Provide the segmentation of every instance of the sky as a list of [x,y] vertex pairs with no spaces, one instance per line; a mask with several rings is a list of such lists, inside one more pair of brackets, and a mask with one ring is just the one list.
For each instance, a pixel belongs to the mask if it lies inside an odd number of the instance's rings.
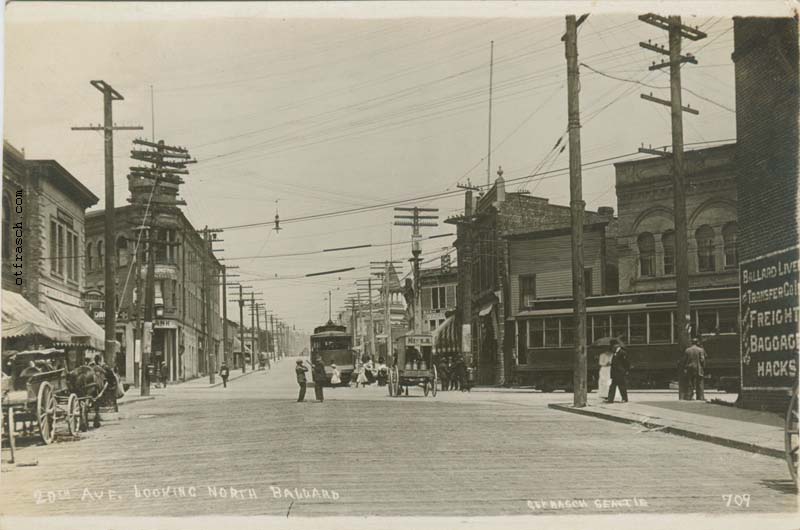
[[[462,211],[464,198],[457,184],[486,184],[489,125],[490,42],[494,42],[492,78],[491,179],[501,165],[510,191],[524,189],[555,204],[569,205],[568,150],[558,154],[557,141],[566,142],[566,67],[563,44],[564,18],[531,9],[460,9],[458,4],[424,10],[404,5],[398,15],[368,4],[338,11],[326,3],[290,10],[291,5],[145,4],[70,6],[11,3],[5,14],[4,138],[32,158],[55,159],[100,197],[103,209],[103,133],[70,131],[70,127],[102,123],[102,96],[88,81],[102,78],[126,98],[113,104],[116,125],[142,125],[142,132],[115,132],[115,204],[126,204],[130,141],[139,136],[186,147],[197,160],[180,193],[188,203],[183,212],[196,227],[224,228],[220,253],[247,284],[262,292],[265,304],[285,321],[307,331],[327,320],[329,288],[335,312],[355,289],[354,281],[368,278],[370,261],[410,258],[410,228],[393,226],[393,205],[345,215],[301,218],[404,200],[406,204],[439,209],[440,225],[423,229],[424,236],[455,232],[443,220]],[[669,109],[640,99],[641,91],[669,99],[667,69],[651,72],[646,68],[661,57],[638,46],[641,40],[666,44],[666,33],[637,20],[636,12],[593,15],[580,27],[582,154],[584,163],[635,153],[640,145],[664,146],[670,143]],[[684,41],[684,51],[696,54],[699,64],[683,67],[684,103],[701,110],[699,116],[685,115],[685,142],[700,147],[735,138],[735,108],[732,19],[702,2],[683,21],[709,34],[699,42]],[[613,164],[606,162],[583,169],[584,195],[588,209],[616,205]],[[434,267],[443,253],[452,251],[453,236],[423,241],[423,257]],[[302,279],[304,274],[350,267],[357,271]],[[324,249],[368,244],[373,248],[314,254]],[[280,233],[266,225],[278,212],[283,221]],[[229,304],[229,315],[237,315],[236,304]],[[447,192],[448,196],[411,200]]]

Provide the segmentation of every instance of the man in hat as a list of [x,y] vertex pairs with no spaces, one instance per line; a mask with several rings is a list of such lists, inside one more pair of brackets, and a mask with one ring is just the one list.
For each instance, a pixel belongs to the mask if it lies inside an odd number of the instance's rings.
[[626,351],[619,341],[614,340],[611,345],[613,352],[613,356],[611,362],[611,381],[607,401],[613,404],[616,394],[617,386],[620,392],[623,404],[628,402],[627,389],[627,377],[630,370],[630,363]]
[[306,376],[306,372],[308,372],[308,367],[304,365],[302,360],[298,359],[296,362],[296,369],[295,367],[296,377],[297,381],[300,388],[297,402],[303,402],[305,397],[307,381]]
[[684,371],[688,384],[688,398],[690,401],[695,393],[697,400],[704,400],[704,369],[706,357],[706,352],[699,344],[699,340],[696,336],[691,339],[692,344],[685,350],[682,362]]
[[226,362],[224,360],[220,368],[220,377],[222,378],[223,382],[223,387],[227,389],[227,383],[229,376],[230,372]]
[[317,357],[313,362],[312,371],[312,377],[314,384],[316,400],[319,402],[324,402],[323,386],[327,381],[327,377],[325,372],[325,368],[321,358]]

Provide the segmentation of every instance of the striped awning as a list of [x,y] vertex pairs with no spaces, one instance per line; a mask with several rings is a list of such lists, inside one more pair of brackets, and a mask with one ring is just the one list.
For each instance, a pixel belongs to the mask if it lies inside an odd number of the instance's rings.
[[96,349],[101,351],[105,349],[105,330],[90,318],[82,308],[66,304],[49,298],[44,298],[45,311],[48,317],[59,324],[69,332],[70,338],[66,342],[77,344],[86,344]]
[[71,334],[63,326],[49,318],[35,307],[26,299],[19,294],[11,291],[3,290],[2,295],[2,338],[10,338],[27,335],[41,335],[58,342],[64,341],[69,342]]
[[433,340],[433,347],[434,353],[457,353],[460,348],[460,338],[455,325],[455,315],[449,317],[439,326],[432,332]]

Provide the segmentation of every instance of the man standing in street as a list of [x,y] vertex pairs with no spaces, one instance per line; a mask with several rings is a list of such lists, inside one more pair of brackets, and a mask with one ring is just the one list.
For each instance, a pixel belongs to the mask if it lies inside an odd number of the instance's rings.
[[306,389],[307,384],[306,373],[309,369],[303,363],[303,361],[298,359],[296,363],[296,369],[295,367],[297,381],[300,388],[297,402],[303,402],[305,397]]
[[323,364],[321,358],[317,357],[314,361],[312,368],[312,375],[314,384],[316,400],[319,402],[323,402],[324,398],[323,391],[323,386],[326,382],[326,378],[325,369]]
[[627,377],[630,369],[630,365],[626,351],[619,342],[615,341],[612,345],[613,351],[613,356],[611,362],[611,384],[609,390],[607,402],[614,403],[617,386],[619,388],[623,403],[628,403],[627,388]]
[[695,336],[692,340],[692,345],[687,348],[684,353],[684,357],[682,362],[684,373],[688,383],[688,394],[687,398],[691,400],[694,393],[697,400],[704,400],[704,368],[706,356],[706,352],[699,344],[699,339]]

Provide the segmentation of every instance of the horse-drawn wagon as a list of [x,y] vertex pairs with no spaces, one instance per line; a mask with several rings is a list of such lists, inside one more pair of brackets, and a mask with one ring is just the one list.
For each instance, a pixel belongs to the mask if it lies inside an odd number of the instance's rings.
[[[5,430],[11,450],[12,462],[14,458],[18,422],[23,424],[23,432],[31,432],[35,426],[44,444],[51,444],[55,439],[57,424],[61,422],[65,423],[69,434],[74,435],[88,426],[88,410],[92,407],[96,408],[97,400],[109,386],[99,372],[92,367],[84,366],[68,373],[68,358],[63,350],[47,349],[13,353],[4,359],[4,368],[2,390],[2,411]],[[87,378],[82,372],[91,373]]]
[[400,396],[402,391],[407,397],[410,386],[422,386],[425,397],[431,394],[435,398],[437,391],[438,376],[432,353],[433,340],[431,334],[419,334],[409,333],[399,338],[399,345],[394,364],[389,370],[389,381],[388,388],[390,396]]

